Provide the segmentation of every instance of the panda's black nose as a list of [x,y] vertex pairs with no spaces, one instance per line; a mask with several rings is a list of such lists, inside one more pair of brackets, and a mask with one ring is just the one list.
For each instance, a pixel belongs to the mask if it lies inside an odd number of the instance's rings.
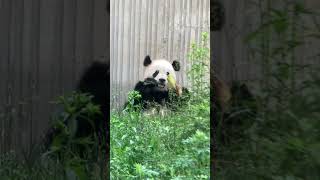
[[162,78],[160,78],[159,81],[161,83],[165,83],[166,80]]

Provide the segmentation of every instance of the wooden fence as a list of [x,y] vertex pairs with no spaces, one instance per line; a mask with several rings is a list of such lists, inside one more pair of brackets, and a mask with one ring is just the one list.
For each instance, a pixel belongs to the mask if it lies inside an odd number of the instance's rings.
[[186,72],[189,63],[187,59],[187,54],[190,48],[191,42],[199,42],[200,38],[202,32],[209,32],[210,0],[111,0],[110,8],[111,12],[110,24],[111,36],[110,56],[111,60],[111,98],[113,108],[122,107],[126,99],[126,95],[128,91],[133,89],[135,84],[138,80],[142,80],[144,70],[143,63],[145,55],[150,55],[152,59],[160,58],[164,58],[171,61],[175,60],[179,60],[182,66],[182,71],[177,73],[178,81],[184,85],[187,85]]
[[30,150],[39,139],[48,127],[49,120],[55,109],[54,105],[51,103],[56,97],[65,93],[69,93],[73,90],[79,77],[84,69],[93,59],[105,61],[108,56],[109,36],[109,16],[106,10],[106,0],[0,0],[0,152],[6,152],[10,150]]

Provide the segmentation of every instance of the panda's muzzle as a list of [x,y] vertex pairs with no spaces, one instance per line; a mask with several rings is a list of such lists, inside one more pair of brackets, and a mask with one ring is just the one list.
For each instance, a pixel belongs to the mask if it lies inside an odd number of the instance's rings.
[[166,84],[166,80],[162,78],[159,79],[158,87],[163,88],[165,88]]
[[165,84],[163,84],[159,83],[158,86],[160,88],[165,88]]
[[159,81],[160,84],[165,84],[166,80],[162,78],[160,78]]

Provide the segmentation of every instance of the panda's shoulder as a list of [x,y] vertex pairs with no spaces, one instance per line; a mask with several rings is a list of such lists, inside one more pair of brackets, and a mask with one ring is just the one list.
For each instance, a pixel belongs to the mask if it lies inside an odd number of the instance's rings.
[[105,82],[109,80],[109,62],[106,62],[94,61],[90,66],[86,68],[81,77],[78,83],[77,88],[77,89],[81,91],[83,90],[87,91],[88,89],[99,88],[99,91],[101,88],[101,91],[105,91],[106,88],[109,88]]
[[143,89],[144,85],[143,81],[138,81],[140,82],[137,82],[134,89],[135,91],[139,91]]

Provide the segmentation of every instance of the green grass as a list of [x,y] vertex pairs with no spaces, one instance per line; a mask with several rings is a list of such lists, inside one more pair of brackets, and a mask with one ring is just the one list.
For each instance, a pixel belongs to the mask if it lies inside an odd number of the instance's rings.
[[172,112],[165,116],[155,115],[146,115],[143,113],[133,111],[127,112],[112,112],[111,121],[111,177],[114,179],[190,179],[209,179],[209,156],[210,152],[209,147],[210,146],[209,135],[209,115],[210,111],[209,98],[208,98],[194,104],[190,102],[187,106],[174,112]]

